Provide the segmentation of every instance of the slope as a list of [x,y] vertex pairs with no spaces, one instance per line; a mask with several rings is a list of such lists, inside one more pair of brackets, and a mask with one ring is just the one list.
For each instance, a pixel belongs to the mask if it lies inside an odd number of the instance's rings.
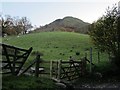
[[[60,60],[60,59],[64,60],[68,60],[69,57],[72,56],[77,59],[79,59],[84,56],[86,51],[84,50],[88,49],[87,54],[88,52],[88,59],[89,57],[89,48],[94,45],[92,45],[90,39],[88,35],[76,33],[70,32],[43,32],[39,33],[35,33],[26,35],[19,36],[21,37],[13,36],[3,38],[3,43],[8,43],[6,44],[14,45],[18,47],[25,48],[33,47],[33,52],[38,51],[43,54],[42,58],[45,60]],[[94,49],[93,51],[93,58],[95,61],[97,57],[97,53]],[[102,58],[102,60],[106,60],[103,58],[106,57],[107,59],[107,57],[103,55]],[[76,53],[79,53],[79,55],[76,55]]]

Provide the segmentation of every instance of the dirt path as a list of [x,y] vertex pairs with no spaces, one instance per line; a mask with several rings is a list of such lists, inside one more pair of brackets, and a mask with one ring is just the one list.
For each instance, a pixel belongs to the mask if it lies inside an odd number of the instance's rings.
[[120,82],[116,82],[118,83],[109,83],[95,84],[78,84],[74,86],[75,90],[88,90],[86,89],[94,90],[98,89],[102,90],[104,90],[102,89],[107,90],[105,89],[110,90],[108,89],[113,90],[120,90]]

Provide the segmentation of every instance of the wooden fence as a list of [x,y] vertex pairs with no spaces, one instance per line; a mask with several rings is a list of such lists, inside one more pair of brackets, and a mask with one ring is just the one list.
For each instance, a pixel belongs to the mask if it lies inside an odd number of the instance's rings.
[[27,69],[33,68],[32,71],[33,75],[37,77],[42,76],[40,75],[46,76],[52,78],[58,79],[59,80],[63,80],[63,79],[67,81],[71,81],[75,79],[79,78],[85,75],[87,71],[86,67],[87,65],[87,61],[86,59],[79,61],[70,61],[72,60],[66,61],[61,60],[53,61],[43,61],[40,57],[40,55],[37,55],[35,61],[34,59],[33,63],[31,63],[20,75],[25,73],[25,72],[29,70]]
[[67,61],[60,60],[58,61],[51,61],[50,70],[50,74],[51,78],[56,78],[60,80],[64,79],[65,80],[70,81],[80,77],[84,75],[85,75],[86,71],[86,67],[87,63],[86,60],[78,61],[69,61],[71,60]]
[[[32,50],[32,47],[27,50],[4,44],[0,44],[2,47],[2,71],[3,73],[1,74],[6,74],[11,73],[13,75],[20,75],[24,74],[29,71],[28,75],[33,75],[37,77],[39,77],[39,75],[43,75],[51,78],[55,78],[59,80],[65,79],[64,80],[70,81],[85,75],[87,71],[86,65],[87,67],[87,62],[91,63],[90,64],[90,66],[93,65],[95,65],[85,57],[84,59],[78,61],[72,60],[71,59],[67,61],[62,60],[52,61],[45,61],[41,59],[39,54],[37,54],[36,58],[30,63],[32,64],[30,64],[26,67],[22,69],[23,66],[28,57]],[[91,67],[90,70],[92,69]],[[9,69],[9,73],[8,71]]]

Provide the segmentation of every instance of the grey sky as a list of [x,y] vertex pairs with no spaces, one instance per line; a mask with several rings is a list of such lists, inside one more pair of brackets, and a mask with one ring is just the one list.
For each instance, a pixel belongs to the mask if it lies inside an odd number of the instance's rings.
[[4,15],[8,14],[12,16],[18,16],[20,17],[25,16],[29,18],[33,25],[38,25],[36,26],[48,24],[56,19],[62,18],[66,16],[72,16],[83,20],[83,21],[91,23],[96,20],[100,17],[105,13],[106,9],[108,6],[112,6],[113,4],[118,3],[119,0],[86,0],[63,0],[59,1],[55,0],[33,0],[29,0],[29,2],[26,0],[19,0],[15,2],[15,0],[6,0],[2,1],[2,14]]

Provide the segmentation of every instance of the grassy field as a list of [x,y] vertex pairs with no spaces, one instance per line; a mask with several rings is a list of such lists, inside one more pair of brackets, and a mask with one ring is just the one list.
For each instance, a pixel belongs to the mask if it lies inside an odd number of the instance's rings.
[[[32,53],[36,51],[43,53],[42,59],[45,60],[69,60],[69,57],[72,56],[77,60],[85,56],[85,50],[88,49],[87,54],[88,54],[88,58],[89,60],[90,56],[89,50],[91,46],[93,49],[93,62],[96,66],[97,64],[97,71],[103,71],[107,71],[109,67],[107,67],[108,63],[108,55],[104,53],[100,54],[100,59],[101,61],[98,65],[97,60],[97,52],[99,52],[95,50],[94,47],[91,42],[89,35],[81,34],[70,32],[42,32],[40,33],[36,33],[18,36],[9,36],[2,38],[2,42],[10,45],[14,45],[14,46],[27,49],[31,47],[33,47],[33,49]],[[47,88],[56,88],[53,82],[49,79],[40,77],[40,78],[35,79],[35,77],[26,77],[22,76],[18,78],[13,76],[7,77],[3,76],[3,87],[4,89],[9,90],[9,88],[15,89],[16,88],[28,88],[26,89],[35,88],[40,88],[38,87]],[[33,60],[36,57],[31,54],[29,58],[28,62]],[[42,81],[42,84],[39,83],[39,81]],[[76,53],[79,53],[79,55],[76,55]],[[106,70],[105,69],[106,67]]]
[[[89,35],[81,34],[70,32],[43,32],[41,33],[36,33],[24,35],[18,36],[20,37],[16,36],[9,36],[2,39],[2,42],[5,43],[19,47],[29,49],[27,48],[33,47],[33,53],[34,51],[38,51],[42,53],[43,53],[42,59],[43,58],[45,60],[68,60],[70,56],[72,56],[76,59],[80,59],[80,58],[85,56],[85,50],[88,49],[87,54],[88,52],[88,60],[89,58],[89,51],[90,47],[94,47],[93,46],[90,39]],[[96,63],[97,61],[97,52],[94,48],[93,50],[93,62]],[[102,61],[104,61],[108,59],[108,56],[105,54],[101,54],[100,56]],[[30,57],[31,61],[33,58],[34,57]],[[81,55],[76,55],[76,53],[78,53]]]

